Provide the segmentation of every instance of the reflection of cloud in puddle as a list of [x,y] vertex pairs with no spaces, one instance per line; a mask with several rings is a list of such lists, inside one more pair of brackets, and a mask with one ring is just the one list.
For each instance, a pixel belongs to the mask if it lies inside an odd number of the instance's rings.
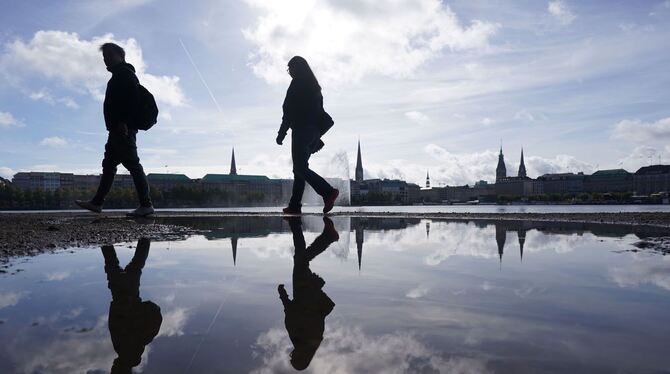
[[515,295],[521,298],[526,298],[533,295],[537,295],[545,292],[546,288],[533,285],[529,284],[525,284],[521,287],[514,290]]
[[71,273],[67,271],[62,271],[58,272],[51,272],[46,274],[46,280],[49,281],[61,281],[66,279],[70,277]]
[[[445,358],[410,334],[398,332],[376,336],[367,335],[360,328],[336,326],[326,328],[323,341],[306,372],[315,373],[394,373],[419,372],[432,373],[436,372],[451,373],[489,373],[484,360],[466,357],[457,357]],[[273,328],[259,336],[255,344],[255,355],[260,356],[263,363],[261,367],[251,372],[260,374],[269,373],[294,372],[289,360],[289,354],[292,350],[293,346],[285,330],[281,328]]]
[[421,284],[407,292],[406,297],[414,299],[416,298],[420,298],[424,296],[429,292],[429,288],[426,284]]
[[662,256],[641,254],[632,256],[634,261],[625,267],[617,267],[610,269],[609,273],[612,280],[621,287],[631,287],[643,284],[652,284],[657,286],[666,290],[670,290],[670,256]]
[[0,293],[0,309],[8,307],[17,305],[21,298],[27,295],[27,292],[19,292],[9,291],[11,292]]
[[156,337],[165,336],[180,336],[184,334],[183,330],[189,316],[189,312],[187,308],[179,307],[169,311],[163,313],[163,321],[161,325],[160,331]]

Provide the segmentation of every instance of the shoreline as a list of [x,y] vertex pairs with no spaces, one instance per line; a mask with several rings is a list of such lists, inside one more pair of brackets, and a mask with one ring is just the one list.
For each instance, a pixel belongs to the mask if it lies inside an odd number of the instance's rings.
[[[135,240],[141,237],[147,237],[153,240],[178,240],[204,232],[187,224],[162,223],[162,219],[180,218],[271,217],[279,217],[283,215],[279,212],[255,212],[251,211],[221,212],[204,212],[160,211],[153,217],[141,219],[132,219],[125,217],[125,212],[112,212],[101,214],[78,212],[0,213],[0,264],[5,264],[14,258],[35,255],[69,248],[94,246]],[[335,217],[387,218],[404,218],[465,221],[526,221],[560,223],[583,223],[609,225],[622,225],[666,229],[670,237],[670,212],[577,213],[419,213],[397,212],[336,212],[328,216]],[[304,213],[303,216],[323,216],[318,213]]]

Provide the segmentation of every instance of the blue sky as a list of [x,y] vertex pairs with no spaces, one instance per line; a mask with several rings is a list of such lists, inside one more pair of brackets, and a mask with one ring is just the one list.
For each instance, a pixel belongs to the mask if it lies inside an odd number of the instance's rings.
[[101,97],[108,75],[96,47],[109,40],[125,46],[128,60],[138,68],[140,80],[157,96],[161,114],[158,126],[139,136],[140,156],[148,172],[181,172],[193,177],[228,171],[231,147],[235,147],[239,173],[290,177],[290,147],[273,144],[281,118],[281,105],[289,80],[284,67],[291,56],[302,55],[310,62],[324,89],[325,106],[337,123],[324,139],[327,145],[311,162],[315,169],[332,176],[345,176],[346,163],[353,172],[357,139],[361,139],[366,177],[401,178],[421,184],[429,170],[434,185],[471,183],[480,179],[494,180],[498,148],[502,140],[509,172],[515,174],[522,146],[531,178],[547,172],[580,171],[624,167],[631,171],[650,163],[670,162],[670,41],[670,1],[458,1],[414,0],[194,1],[111,0],[107,1],[8,2],[0,15],[0,176],[31,170],[99,173],[105,137]]

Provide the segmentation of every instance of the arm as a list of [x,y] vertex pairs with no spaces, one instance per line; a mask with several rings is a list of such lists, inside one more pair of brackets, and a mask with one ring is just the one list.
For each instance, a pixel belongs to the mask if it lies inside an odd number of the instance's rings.
[[277,139],[277,144],[281,144],[286,135],[289,128],[292,120],[294,116],[295,106],[295,87],[293,81],[288,89],[284,102],[282,106],[283,111],[282,122],[279,129]]

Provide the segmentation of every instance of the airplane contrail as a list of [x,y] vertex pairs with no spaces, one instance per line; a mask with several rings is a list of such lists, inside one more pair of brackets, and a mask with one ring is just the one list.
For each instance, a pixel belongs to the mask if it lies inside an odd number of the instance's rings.
[[179,41],[190,62],[194,68],[198,75],[201,81],[205,87],[214,103],[220,113],[224,113],[223,112],[219,104],[210,88],[206,82],[201,72],[195,63],[190,53],[181,39],[179,37]]

